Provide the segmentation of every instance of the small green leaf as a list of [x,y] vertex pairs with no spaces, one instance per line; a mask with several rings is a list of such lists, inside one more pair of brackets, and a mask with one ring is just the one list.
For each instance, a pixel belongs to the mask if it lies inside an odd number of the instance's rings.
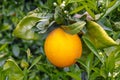
[[76,34],[80,32],[80,30],[82,30],[86,23],[85,21],[80,21],[78,22],[77,22],[67,26],[62,26],[63,29],[67,32],[71,34]]
[[77,8],[70,12],[70,14],[73,14],[78,12],[82,10],[83,8],[84,10],[84,6],[81,6]]
[[9,79],[10,80],[23,80],[24,76],[24,75],[22,71],[18,65],[17,66],[16,62],[11,59],[8,59],[4,66],[3,65],[3,69],[6,73],[6,75]]
[[20,66],[23,68],[26,68],[26,70],[29,66],[28,62],[23,59],[21,62]]
[[43,56],[40,56],[35,59],[33,61],[30,67],[29,66],[29,70],[35,65],[39,62],[42,57]]
[[13,31],[14,36],[25,39],[29,39],[27,40],[31,39],[34,40],[38,39],[39,35],[38,37],[38,34],[34,33],[35,32],[31,30],[32,28],[33,27],[34,27],[36,23],[41,19],[36,16],[30,15],[25,17],[17,24],[17,26],[14,31],[14,33]]
[[6,48],[8,44],[6,43],[1,46],[0,47],[0,51],[1,51]]

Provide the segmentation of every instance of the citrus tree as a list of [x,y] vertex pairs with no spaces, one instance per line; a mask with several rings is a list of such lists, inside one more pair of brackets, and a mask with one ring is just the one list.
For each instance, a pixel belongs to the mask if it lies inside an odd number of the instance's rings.
[[[7,2],[5,0],[2,2],[0,1],[3,4],[0,6],[2,13],[0,14],[0,18],[2,26],[0,28],[0,57],[0,79],[3,80],[119,80],[120,76],[120,18],[117,16],[120,16],[120,0],[53,0],[41,1],[33,0],[27,2],[27,0],[22,0],[18,2],[11,0]],[[12,8],[17,7],[14,9]]]

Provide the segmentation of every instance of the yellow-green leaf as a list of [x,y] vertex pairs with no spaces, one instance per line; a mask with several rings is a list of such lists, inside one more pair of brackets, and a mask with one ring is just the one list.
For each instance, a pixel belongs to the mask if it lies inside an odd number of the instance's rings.
[[73,14],[78,12],[82,10],[83,8],[84,10],[84,6],[81,6],[77,8],[70,12],[70,14]]
[[114,40],[110,37],[109,36],[105,31],[100,25],[93,21],[88,21],[87,24],[86,29],[87,27],[87,34],[90,39],[96,48],[103,48],[111,46],[118,45]]
[[19,38],[26,39],[30,40],[28,39],[35,40],[38,38],[38,33],[37,35],[34,31],[30,30],[33,28],[31,27],[34,27],[36,23],[41,19],[36,16],[32,15],[29,15],[25,17],[17,24],[17,26],[14,31],[13,34],[15,36]]

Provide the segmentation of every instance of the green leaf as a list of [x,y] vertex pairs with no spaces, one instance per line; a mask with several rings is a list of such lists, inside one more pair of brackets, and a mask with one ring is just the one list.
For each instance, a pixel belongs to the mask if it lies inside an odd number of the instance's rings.
[[86,6],[85,7],[86,11],[88,12],[91,17],[95,19],[95,15],[93,11],[89,8]]
[[86,5],[91,9],[95,11],[97,11],[97,5],[95,0],[94,1],[90,0],[87,0]]
[[67,26],[62,26],[63,29],[67,32],[71,34],[76,34],[80,32],[80,30],[82,30],[86,23],[85,21],[80,21],[78,22],[77,22]]
[[88,76],[89,79],[91,71],[92,70],[93,62],[93,54],[89,54],[86,61],[86,65],[87,67],[86,68]]
[[78,12],[82,10],[83,8],[84,10],[84,6],[79,6],[81,7],[78,7],[69,13],[72,14],[73,14]]
[[9,79],[10,80],[23,80],[24,76],[23,72],[22,71],[18,65],[17,66],[16,62],[11,59],[8,59],[4,66],[3,67],[4,72],[5,70],[6,75]]
[[42,63],[41,65],[36,65],[38,70],[42,72],[46,72],[45,73],[49,74],[48,69],[47,71],[43,65],[42,67]]
[[62,0],[57,0],[58,4],[61,4],[62,2]]
[[69,0],[68,3],[72,3],[81,2],[85,0]]
[[86,63],[83,61],[79,59],[77,62],[79,62],[86,70],[87,66]]
[[0,26],[0,31],[5,31],[10,29],[10,25],[8,24],[4,24]]
[[116,2],[118,0],[114,0],[110,2],[108,6],[108,8],[112,7]]
[[113,73],[113,72],[115,68],[115,53],[113,52],[111,53],[110,53],[106,61],[106,69],[108,73],[111,72],[109,73]]
[[95,47],[87,37],[88,36],[83,36],[82,38],[83,40],[91,51],[97,56],[99,60],[103,63],[102,59],[101,58],[98,53],[97,49]]
[[0,80],[5,80],[5,76],[6,77],[3,71],[3,69],[4,68],[0,67]]
[[[93,21],[87,21],[87,23],[86,27],[87,33],[86,33],[90,40],[91,40],[92,44],[94,44],[95,47],[100,49],[101,47],[101,49],[104,48],[112,46],[116,46],[119,44],[115,43],[117,42],[113,40],[106,32],[102,27],[100,27],[102,26],[97,23]],[[96,34],[93,34],[94,33]]]
[[38,39],[39,35],[38,37],[38,34],[34,33],[35,32],[31,30],[32,28],[33,27],[34,27],[36,23],[41,19],[36,16],[32,15],[29,15],[25,17],[17,24],[17,26],[14,31],[14,33],[13,31],[14,36],[25,39],[29,39],[27,40],[31,39],[34,40]]
[[97,80],[95,79],[99,76],[101,76],[100,73],[100,69],[96,67],[95,67],[91,70],[95,71],[90,75],[90,80]]
[[0,47],[0,51],[1,51],[6,48],[8,44],[6,43],[1,46]]
[[30,67],[29,66],[29,70],[35,65],[39,62],[42,57],[43,56],[40,56],[35,59],[33,61]]
[[65,20],[63,16],[62,9],[60,7],[56,7],[55,10],[54,19],[57,23],[58,24],[63,24]]
[[116,8],[120,5],[120,0],[117,0],[115,4],[114,2],[114,5],[111,7],[107,9],[106,13],[101,16],[100,19],[105,17],[110,13]]
[[65,73],[73,78],[73,79],[77,80],[81,80],[80,74],[69,72]]

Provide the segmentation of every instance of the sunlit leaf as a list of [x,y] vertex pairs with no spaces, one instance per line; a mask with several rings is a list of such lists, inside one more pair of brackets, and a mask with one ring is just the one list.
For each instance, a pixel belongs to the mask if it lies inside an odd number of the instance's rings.
[[85,21],[80,21],[78,22],[77,22],[67,26],[62,26],[63,29],[67,32],[71,34],[76,34],[80,32],[80,30],[82,30],[86,23]]
[[0,47],[0,51],[1,51],[6,48],[8,44],[6,43],[1,46]]
[[25,39],[30,39],[34,40],[38,39],[38,33],[37,35],[34,31],[30,30],[33,28],[31,27],[34,27],[36,23],[41,19],[39,18],[38,17],[29,15],[29,16],[24,17],[18,24],[13,33],[14,35],[14,36]]
[[45,73],[49,74],[48,70],[45,69],[43,65],[42,67],[42,63],[41,65],[37,65],[37,69],[41,71],[41,72],[45,72]]
[[114,0],[112,1],[108,4],[108,8],[112,7],[116,2],[118,0]]
[[83,1],[85,0],[69,0],[68,3],[74,3]]
[[69,13],[72,14],[73,14],[78,12],[82,10],[83,8],[84,10],[84,6],[79,6],[81,7],[78,7]]

